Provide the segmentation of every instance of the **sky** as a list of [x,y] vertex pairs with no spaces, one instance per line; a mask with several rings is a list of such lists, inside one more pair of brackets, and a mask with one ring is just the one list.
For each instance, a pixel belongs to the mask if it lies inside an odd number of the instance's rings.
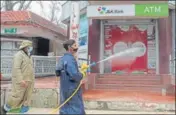
[[[42,1],[44,9],[42,12],[42,9],[39,4],[38,1],[33,1],[31,5],[30,11],[31,11],[45,18],[48,18],[50,14],[49,10],[47,9],[49,9],[49,5],[50,1]],[[57,18],[60,18],[62,14],[62,6],[61,8],[61,12],[56,12],[58,13]],[[66,2],[67,1],[58,1],[62,4]]]

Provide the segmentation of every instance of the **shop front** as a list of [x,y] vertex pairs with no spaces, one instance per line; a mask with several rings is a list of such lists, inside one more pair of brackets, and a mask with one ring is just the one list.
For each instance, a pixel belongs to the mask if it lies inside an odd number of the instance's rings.
[[[160,74],[169,72],[169,57],[167,57],[167,51],[171,52],[170,49],[172,49],[169,40],[173,39],[169,36],[165,36],[165,40],[161,41],[164,33],[168,34],[167,30],[163,31],[161,26],[158,25],[163,23],[162,20],[168,22],[167,19],[169,15],[169,8],[167,3],[160,3],[156,2],[151,4],[150,3],[144,4],[145,3],[139,4],[128,4],[98,5],[91,5],[87,7],[87,16],[89,19],[89,38],[88,53],[93,61],[97,61],[101,60],[118,53],[133,48],[140,48],[141,50],[136,53],[132,55],[125,55],[120,58],[114,58],[98,65],[92,69],[92,73],[114,73],[118,74],[129,73],[137,73],[150,74],[148,73],[156,74]],[[162,71],[162,67],[168,69],[168,71]],[[165,60],[164,65],[160,64],[162,60]],[[165,43],[165,46],[160,46]],[[167,29],[170,24],[167,25]]]

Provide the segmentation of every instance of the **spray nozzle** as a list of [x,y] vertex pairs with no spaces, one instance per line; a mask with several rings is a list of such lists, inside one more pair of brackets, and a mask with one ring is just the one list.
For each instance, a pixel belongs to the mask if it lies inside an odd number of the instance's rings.
[[81,65],[81,70],[86,70],[90,68],[91,67],[96,65],[96,62],[91,63],[90,65],[88,65],[84,63]]
[[96,62],[94,62],[90,64],[89,67],[95,66],[96,64]]

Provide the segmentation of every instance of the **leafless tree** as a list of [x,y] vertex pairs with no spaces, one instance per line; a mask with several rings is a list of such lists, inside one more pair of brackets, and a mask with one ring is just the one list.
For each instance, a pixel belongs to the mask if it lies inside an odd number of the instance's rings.
[[7,0],[5,1],[1,1],[1,8],[0,6],[1,11],[4,10],[2,11],[6,11],[21,10],[25,10],[29,9],[32,2],[33,1],[25,1],[27,0],[19,1],[13,1]]
[[[52,22],[56,24],[59,24],[60,22],[60,18],[62,10],[62,7],[59,1],[51,1],[47,4],[49,4],[48,7],[49,5],[48,9],[47,9],[49,13],[48,12],[47,18]],[[38,3],[39,3],[43,13],[44,13],[44,8],[46,11],[46,9],[43,4],[45,1],[38,1]]]

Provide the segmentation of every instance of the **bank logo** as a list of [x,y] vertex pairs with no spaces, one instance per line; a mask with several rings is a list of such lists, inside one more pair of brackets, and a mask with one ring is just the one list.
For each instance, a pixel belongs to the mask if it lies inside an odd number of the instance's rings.
[[105,14],[107,10],[106,7],[100,7],[97,9],[100,14]]
[[98,7],[97,9],[100,14],[120,14],[124,13],[123,9],[111,9],[104,7]]

